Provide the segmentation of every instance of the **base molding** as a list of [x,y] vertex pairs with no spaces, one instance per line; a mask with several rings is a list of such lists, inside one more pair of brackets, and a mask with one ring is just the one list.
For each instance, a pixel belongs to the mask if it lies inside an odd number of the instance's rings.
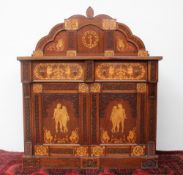
[[26,169],[30,169],[28,168],[35,169],[44,168],[48,169],[52,168],[71,169],[90,169],[107,168],[123,168],[127,169],[134,168],[140,168],[144,169],[151,168],[157,168],[158,166],[158,157],[159,156],[155,155],[154,156],[150,156],[132,157],[52,157],[46,156],[42,157],[34,156],[24,156],[23,159],[23,168]]

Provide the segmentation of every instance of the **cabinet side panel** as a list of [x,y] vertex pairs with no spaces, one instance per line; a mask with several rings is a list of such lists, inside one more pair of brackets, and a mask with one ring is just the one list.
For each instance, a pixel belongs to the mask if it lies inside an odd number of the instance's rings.
[[158,80],[158,62],[156,61],[149,61],[148,64],[148,81],[151,82],[157,82]]
[[24,61],[22,62],[21,63],[21,79],[22,83],[27,83],[31,82],[31,78],[32,80],[31,75],[31,62],[29,61]]
[[24,128],[24,154],[27,155],[32,155],[32,137],[31,120],[31,103],[30,99],[31,101],[30,92],[30,84],[28,83],[24,83],[23,86],[23,112]]
[[156,83],[153,83],[149,84],[149,94],[148,98],[149,102],[148,103],[149,119],[149,141],[151,141],[155,142],[156,138],[156,128],[157,112],[157,100],[156,102],[157,98],[157,85]]

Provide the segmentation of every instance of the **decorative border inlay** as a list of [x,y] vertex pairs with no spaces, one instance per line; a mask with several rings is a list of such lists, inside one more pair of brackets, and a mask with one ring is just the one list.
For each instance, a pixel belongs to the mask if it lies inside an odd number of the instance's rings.
[[98,83],[95,83],[91,84],[90,88],[90,92],[96,93],[101,91],[101,85]]
[[33,84],[33,93],[41,93],[43,89],[42,84]]
[[40,145],[35,145],[35,155],[38,156],[47,156],[48,154],[48,146]]
[[66,30],[77,30],[78,28],[78,20],[76,19],[65,19],[64,21],[64,25]]
[[91,156],[104,156],[105,152],[105,147],[103,146],[92,146],[91,149]]
[[141,93],[145,93],[147,89],[147,87],[146,83],[138,83],[137,86],[137,92]]
[[80,83],[78,89],[79,92],[84,93],[92,92],[93,93],[97,93],[101,92],[101,87],[100,83],[94,83],[89,85],[86,83]]
[[104,52],[104,56],[114,56],[114,50],[105,50]]
[[56,146],[57,147],[52,146],[42,145],[35,145],[34,148],[34,155],[39,156],[46,156],[50,154],[54,155],[71,155],[81,157],[90,156],[95,157],[106,156],[104,155],[111,156],[124,156],[128,155],[135,156],[144,156],[145,154],[145,149],[146,149],[145,145],[134,145],[130,146],[126,145],[122,146],[107,146],[103,145],[101,146],[97,145],[87,146],[65,146],[60,147]]
[[104,30],[116,30],[117,26],[116,20],[114,19],[103,19],[102,26]]
[[135,145],[137,146],[132,146],[131,156],[144,156],[145,154],[145,146],[143,145]]
[[84,93],[85,93],[89,92],[89,88],[88,84],[84,83],[80,83],[79,86],[79,92]]
[[75,156],[82,156],[80,157],[84,156],[88,156],[89,155],[88,151],[88,147],[81,146],[81,147],[76,148],[76,151]]
[[66,55],[66,56],[70,57],[74,57],[77,56],[77,51],[75,50],[67,50]]

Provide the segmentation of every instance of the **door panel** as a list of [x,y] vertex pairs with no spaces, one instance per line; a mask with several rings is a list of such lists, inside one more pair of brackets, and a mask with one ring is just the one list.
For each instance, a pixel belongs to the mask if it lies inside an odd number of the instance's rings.
[[[92,144],[136,144],[143,143],[144,141],[145,130],[144,127],[145,103],[146,95],[139,90],[139,83],[103,83],[102,86],[101,93],[97,93],[92,95],[92,106],[91,104],[92,112],[91,122],[92,138]],[[143,82],[142,84],[146,86]]]
[[117,144],[132,143],[136,143],[136,135],[137,105],[137,97],[135,93],[116,93],[110,92],[112,93],[102,93],[100,97],[100,110],[99,115],[100,119],[100,143],[105,144]]
[[42,107],[43,129],[42,127],[44,134],[44,143],[65,144],[76,144],[80,143],[81,133],[80,128],[79,117],[80,119],[79,113],[80,115],[79,106],[79,95],[74,93],[73,94],[63,93],[55,93],[51,94],[43,94],[42,97]]
[[[36,144],[83,144],[83,129],[84,125],[83,123],[86,109],[86,105],[83,105],[86,99],[83,94],[78,93],[78,83],[56,83],[48,84],[44,83],[40,84],[36,83],[33,86],[33,90],[35,103],[34,110],[34,117],[35,135],[37,136],[36,140]],[[35,85],[42,87],[41,92],[35,91]]]

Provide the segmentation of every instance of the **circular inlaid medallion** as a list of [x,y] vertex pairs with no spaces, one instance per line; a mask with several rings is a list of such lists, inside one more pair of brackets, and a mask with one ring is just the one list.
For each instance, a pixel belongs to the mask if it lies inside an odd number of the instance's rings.
[[84,46],[90,49],[96,47],[99,41],[99,37],[96,31],[90,30],[89,30],[85,32],[84,33],[82,37],[82,42]]

